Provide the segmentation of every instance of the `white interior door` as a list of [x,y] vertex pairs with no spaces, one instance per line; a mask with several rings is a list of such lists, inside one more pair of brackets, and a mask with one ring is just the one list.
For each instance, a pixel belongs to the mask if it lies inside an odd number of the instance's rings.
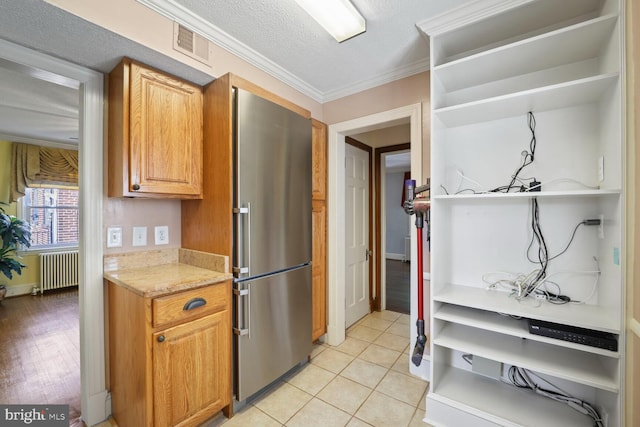
[[346,143],[345,186],[345,217],[346,221],[345,240],[346,257],[345,262],[345,327],[348,327],[369,313],[370,308],[369,301],[369,216],[369,153]]

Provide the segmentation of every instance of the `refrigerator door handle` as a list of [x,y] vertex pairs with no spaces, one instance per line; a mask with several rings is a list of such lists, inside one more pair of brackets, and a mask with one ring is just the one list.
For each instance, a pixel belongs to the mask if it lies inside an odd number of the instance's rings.
[[[234,266],[232,270],[236,278],[240,277],[242,275],[249,275],[251,262],[251,204],[248,202],[246,207],[234,208],[232,213],[237,214],[237,253],[236,260],[241,265]],[[245,229],[242,227],[243,219],[242,215],[246,215],[247,225],[247,233],[246,240],[241,230]],[[245,240],[246,242],[246,250],[245,247]]]
[[[251,306],[250,289],[249,288],[245,289],[234,289],[233,292],[236,297],[237,327],[232,328],[235,335],[242,336],[246,335],[250,340],[250,328],[251,310]],[[247,308],[248,309],[244,310],[244,304],[240,297],[247,297]],[[242,327],[239,326],[242,322]],[[251,286],[248,283],[247,286]]]

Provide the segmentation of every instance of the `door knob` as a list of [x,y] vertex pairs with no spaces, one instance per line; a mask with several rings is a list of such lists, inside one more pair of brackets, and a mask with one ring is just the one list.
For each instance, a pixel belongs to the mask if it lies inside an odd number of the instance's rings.
[[160,335],[159,337],[158,335],[157,341],[161,343],[165,341],[165,337],[164,335]]
[[137,184],[133,184],[132,188],[135,192],[136,191],[140,189],[140,185],[136,183]]

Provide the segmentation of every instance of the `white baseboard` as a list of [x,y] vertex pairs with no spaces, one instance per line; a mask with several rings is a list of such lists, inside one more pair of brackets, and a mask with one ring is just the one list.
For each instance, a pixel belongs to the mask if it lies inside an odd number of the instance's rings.
[[403,261],[405,260],[405,258],[404,254],[388,253],[386,253],[385,256],[386,259],[398,260]]
[[7,285],[7,292],[6,297],[18,296],[23,295],[31,294],[33,288],[39,286],[39,283],[27,283],[29,284],[11,285]]

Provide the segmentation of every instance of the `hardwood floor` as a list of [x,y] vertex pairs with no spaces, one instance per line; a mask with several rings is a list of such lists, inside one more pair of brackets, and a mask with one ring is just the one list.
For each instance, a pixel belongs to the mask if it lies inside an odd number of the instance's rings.
[[78,295],[77,287],[49,292],[42,296],[28,295],[4,299],[0,304],[0,402],[7,404],[69,404],[69,426],[83,426],[80,416],[80,361]]
[[411,263],[407,263],[397,260],[386,259],[386,310],[392,311],[405,314],[409,314],[410,310],[410,281]]

